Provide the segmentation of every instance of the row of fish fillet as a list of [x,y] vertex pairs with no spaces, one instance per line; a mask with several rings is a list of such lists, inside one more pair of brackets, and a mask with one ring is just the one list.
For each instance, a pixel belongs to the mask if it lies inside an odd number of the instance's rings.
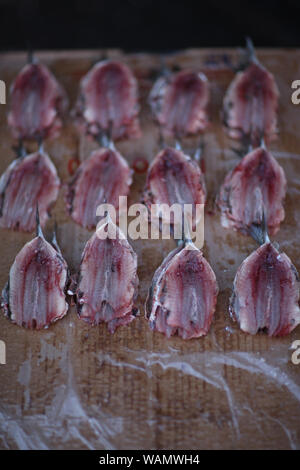
[[[32,231],[36,223],[36,209],[38,204],[37,237],[25,246],[17,256],[10,272],[9,281],[2,294],[2,306],[6,315],[18,325],[33,328],[46,327],[66,314],[71,297],[75,300],[79,316],[93,325],[106,322],[110,331],[133,320],[137,314],[136,302],[138,285],[136,254],[121,232],[111,221],[103,223],[87,243],[83,253],[79,273],[71,277],[56,240],[46,241],[41,228],[47,220],[49,208],[56,200],[60,184],[55,167],[43,149],[42,140],[56,135],[61,127],[61,117],[67,101],[65,93],[49,70],[41,64],[31,62],[22,70],[12,86],[11,107],[8,120],[16,138],[20,141],[18,157],[0,178],[0,227]],[[274,78],[252,54],[244,70],[238,72],[225,95],[223,118],[230,137],[246,142],[252,148],[226,177],[216,202],[222,213],[222,225],[252,236],[262,245],[242,263],[236,275],[230,309],[233,318],[238,321],[242,330],[252,334],[265,329],[271,336],[287,334],[300,323],[298,274],[289,258],[274,247],[269,238],[277,232],[284,217],[283,199],[287,188],[284,171],[265,146],[276,136],[278,91]],[[119,196],[128,194],[131,182],[131,171],[126,161],[114,146],[114,141],[140,136],[137,82],[130,69],[120,62],[102,61],[94,66],[81,81],[75,116],[80,129],[94,137],[101,145],[80,166],[68,185],[65,197],[68,211],[74,221],[90,229],[96,226],[96,207],[104,201],[117,206]],[[152,204],[204,204],[206,199],[204,176],[196,159],[185,154],[178,143],[185,137],[203,132],[208,125],[209,82],[203,73],[184,70],[174,74],[166,73],[156,81],[150,94],[151,108],[162,135],[177,140],[176,148],[164,147],[149,166],[143,200],[150,212]],[[176,334],[185,339],[202,336],[208,332],[214,315],[218,291],[216,276],[201,252],[187,236],[165,259],[154,275],[145,305],[146,316],[151,327],[169,336]],[[31,138],[38,142],[39,151],[27,156],[22,143]],[[101,233],[111,228],[117,236],[113,239],[101,237]]]

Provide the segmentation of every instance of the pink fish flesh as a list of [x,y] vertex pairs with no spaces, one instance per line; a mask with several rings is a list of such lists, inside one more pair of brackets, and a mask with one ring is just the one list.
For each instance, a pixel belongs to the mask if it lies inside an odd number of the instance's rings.
[[184,246],[178,247],[170,253],[155,272],[145,305],[146,317],[149,321],[151,328],[165,334],[168,337],[177,334],[184,339],[189,339],[206,335],[210,327],[215,309],[218,292],[218,288],[215,275],[210,265],[204,257],[202,252],[193,245],[188,243]]
[[84,131],[96,136],[104,132],[110,136],[113,141],[126,138],[135,138],[140,136],[140,129],[138,117],[139,108],[138,101],[138,89],[137,82],[129,67],[120,62],[107,60],[97,63],[82,79],[80,85],[80,92],[76,107],[76,113],[80,126]]
[[117,209],[119,205],[119,196],[126,196],[129,192],[130,185],[132,181],[131,175],[131,171],[125,159],[116,150],[101,148],[93,152],[88,159],[83,162],[77,170],[69,185],[66,197],[67,209],[74,221],[87,228],[90,229],[96,226],[97,222],[96,209],[102,203],[107,203],[111,204]]
[[185,70],[166,78],[164,77],[157,80],[150,94],[150,104],[154,115],[156,119],[166,135],[180,138],[189,135],[196,134],[206,129],[209,123],[207,109],[209,98],[209,87],[207,79],[204,74]]
[[279,92],[275,81],[273,75],[257,62],[253,61],[244,71],[238,73],[229,87],[224,99],[224,120],[228,130],[229,136],[235,139],[241,139],[248,136],[253,145],[258,145],[263,137],[268,142],[275,137],[277,130],[277,113]]
[[243,261],[236,274],[234,282],[234,291],[231,303],[230,311],[234,320],[238,321],[241,329],[247,333],[254,334],[261,330],[266,331],[269,336],[282,336],[291,332],[300,322],[299,295],[299,279],[298,274],[290,259],[285,253],[280,253],[271,243],[266,242]]
[[[78,314],[80,318],[93,325],[97,325],[103,322],[107,323],[109,331],[113,334],[117,327],[130,323],[136,316],[138,312],[134,305],[137,295],[138,282],[137,271],[137,256],[128,242],[122,235],[119,229],[110,222],[104,222],[86,244],[82,257],[76,293],[76,301]],[[116,231],[116,238],[112,239],[108,237],[104,239],[99,238],[99,233],[108,230],[108,226],[113,227]]]
[[198,164],[182,152],[173,148],[166,148],[158,153],[148,170],[146,185],[143,197],[143,201],[151,212],[151,204],[167,204],[170,206],[176,203],[182,206],[185,204],[191,204],[193,208],[198,204],[204,204],[206,196],[205,184],[203,175]]
[[4,310],[5,315],[14,323],[25,328],[38,329],[47,328],[52,323],[62,318],[68,312],[68,304],[66,301],[66,292],[69,278],[67,265],[60,252],[44,239],[43,236],[39,235],[24,246],[18,254],[10,270],[9,280],[2,293],[2,300],[1,305]]
[[272,235],[278,231],[281,222],[284,218],[284,209],[282,204],[286,191],[286,179],[284,171],[269,151],[263,148],[259,148],[246,155],[236,167],[227,175],[221,188],[219,197],[217,202],[222,212],[222,225],[225,227],[232,227],[248,234],[252,225],[260,225],[264,214],[266,218],[268,226],[268,232]]
[[53,75],[46,66],[36,63],[31,64],[27,64],[20,72],[13,83],[11,89],[11,105],[7,123],[11,126],[14,136],[19,139],[43,139],[57,135],[62,125],[61,116],[67,105],[66,95],[64,91]]
[[0,179],[0,227],[31,232],[35,229],[36,223],[36,208],[38,204],[41,224],[43,227],[49,217],[48,212],[56,200],[59,192],[60,184],[56,169],[49,157],[43,150],[15,159],[2,175]]

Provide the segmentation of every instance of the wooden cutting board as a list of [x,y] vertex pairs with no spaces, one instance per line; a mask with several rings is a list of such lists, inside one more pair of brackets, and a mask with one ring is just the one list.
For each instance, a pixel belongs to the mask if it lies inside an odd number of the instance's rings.
[[[300,448],[300,366],[291,362],[291,343],[300,338],[299,326],[288,338],[271,339],[262,334],[251,336],[242,333],[229,317],[228,304],[235,272],[242,261],[256,246],[251,239],[221,228],[219,212],[214,209],[214,199],[226,172],[237,163],[238,157],[222,129],[220,115],[223,95],[234,74],[231,65],[237,63],[237,50],[210,49],[206,50],[189,50],[163,57],[167,65],[205,70],[210,80],[212,96],[211,110],[212,124],[204,139],[205,174],[208,190],[208,201],[205,219],[205,241],[204,252],[216,273],[220,289],[216,314],[211,330],[205,338],[184,341],[176,337],[169,339],[151,331],[144,317],[143,303],[154,271],[174,245],[172,241],[139,241],[131,242],[138,255],[140,284],[139,295],[140,316],[127,327],[119,328],[113,336],[107,331],[106,326],[90,327],[78,319],[73,307],[64,319],[42,332],[27,331],[13,325],[0,314],[0,339],[6,343],[7,364],[0,366],[0,447],[4,449],[191,449]],[[300,238],[300,107],[291,103],[291,82],[300,78],[300,50],[259,50],[258,57],[275,75],[280,90],[279,139],[270,147],[287,174],[288,188],[285,204],[286,217],[275,239],[300,270],[299,252]],[[130,65],[139,79],[143,136],[140,140],[116,145],[130,164],[139,156],[151,161],[159,149],[158,132],[151,119],[147,97],[155,76],[161,66],[161,56],[150,54],[125,55],[119,51],[96,51],[37,52],[37,57],[49,66],[68,93],[71,110],[76,98],[79,80],[98,59],[105,57],[120,58]],[[68,164],[72,158],[85,159],[95,145],[77,134],[69,114],[60,137],[45,144],[63,183],[69,179]],[[58,241],[72,272],[78,270],[82,249],[92,233],[82,229],[69,219],[63,206],[63,187],[53,213],[58,223]],[[1,229],[0,260],[0,287],[5,285],[11,265],[17,253],[32,236]],[[13,142],[6,120],[9,105],[0,105],[0,168],[1,174],[14,158]],[[24,53],[0,54],[0,78],[9,85],[26,60]],[[145,182],[145,174],[134,174],[130,203],[138,202]],[[187,151],[197,144],[192,140],[183,144]],[[51,234],[53,219],[47,225],[46,234]]]

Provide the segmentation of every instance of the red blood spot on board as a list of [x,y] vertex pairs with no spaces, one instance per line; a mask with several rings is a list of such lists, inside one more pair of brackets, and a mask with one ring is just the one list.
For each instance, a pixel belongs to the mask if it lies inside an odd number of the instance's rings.
[[68,171],[70,175],[73,175],[79,166],[80,164],[80,160],[77,158],[73,158],[68,161]]
[[136,173],[137,173],[141,174],[146,172],[148,168],[149,164],[147,160],[143,158],[139,157],[137,157],[134,161],[132,165],[132,167]]

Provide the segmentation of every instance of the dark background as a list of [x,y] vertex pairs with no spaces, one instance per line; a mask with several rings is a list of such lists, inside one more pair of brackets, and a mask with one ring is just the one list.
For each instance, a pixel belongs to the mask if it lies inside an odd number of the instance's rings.
[[26,50],[29,45],[34,49],[94,48],[118,47],[131,51],[166,51],[189,47],[222,46],[234,46],[243,45],[245,36],[251,36],[256,46],[272,47],[289,46],[300,46],[300,0],[289,0],[280,2],[252,1],[218,1],[214,0],[196,1],[106,0],[75,0],[71,2],[39,0],[0,0],[0,49],[5,50]]

